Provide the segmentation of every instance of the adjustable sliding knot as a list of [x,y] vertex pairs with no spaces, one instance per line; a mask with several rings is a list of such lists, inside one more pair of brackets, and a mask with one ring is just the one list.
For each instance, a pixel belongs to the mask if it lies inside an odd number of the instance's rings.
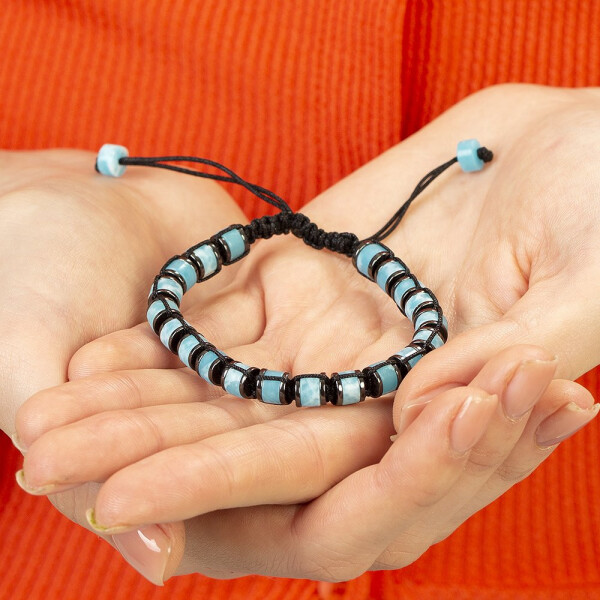
[[293,233],[297,237],[301,239],[308,245],[316,249],[325,249],[348,256],[352,256],[357,248],[359,240],[355,234],[348,232],[328,232],[320,228],[304,214],[295,212],[282,212],[275,215],[262,217],[255,219],[243,228],[250,244],[259,239],[268,239],[274,235]]

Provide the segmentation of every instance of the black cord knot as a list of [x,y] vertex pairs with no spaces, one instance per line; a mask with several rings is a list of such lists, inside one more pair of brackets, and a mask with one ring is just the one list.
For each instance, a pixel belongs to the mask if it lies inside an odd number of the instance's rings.
[[485,147],[481,147],[477,149],[477,157],[485,163],[490,162],[493,158],[493,152]]

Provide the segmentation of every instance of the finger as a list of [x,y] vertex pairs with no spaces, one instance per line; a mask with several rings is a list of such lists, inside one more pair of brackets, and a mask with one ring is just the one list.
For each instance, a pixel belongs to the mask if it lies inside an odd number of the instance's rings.
[[[218,387],[209,385],[189,370],[167,370],[162,377],[159,370],[122,371],[103,374],[75,381],[37,394],[22,407],[19,413],[19,433],[22,447],[28,448],[24,469],[27,474],[21,473],[18,479],[21,486],[31,493],[55,493],[87,481],[102,481],[118,470],[143,458],[174,446],[192,443],[225,432],[286,415],[286,407],[268,405],[231,396]],[[268,352],[262,343],[233,349],[242,360],[262,362]],[[221,401],[209,403],[209,399]]]
[[37,439],[50,430],[85,418],[103,411],[124,410],[158,405],[177,404],[213,399],[224,393],[221,389],[208,384],[188,369],[173,369],[168,371],[154,370],[122,371],[99,375],[67,383],[36,393],[19,408],[16,420],[17,435],[21,445],[26,449]]
[[[275,506],[257,506],[219,511],[203,515],[187,522],[187,549],[177,573],[201,572],[212,577],[240,576],[251,573],[283,577],[301,577],[329,581],[348,580],[367,570],[390,539],[419,519],[424,517],[460,476],[467,454],[457,453],[450,448],[451,427],[456,424],[455,433],[459,433],[461,449],[477,440],[477,430],[481,431],[497,407],[497,400],[474,388],[453,389],[441,395],[433,410],[427,411],[431,419],[421,427],[411,428],[397,440],[380,464],[366,467],[352,474],[325,493],[306,505]],[[478,402],[470,401],[472,422],[456,421],[467,398],[479,398]],[[388,470],[384,475],[380,468],[384,463]]]
[[[190,309],[181,311],[185,319],[200,333],[218,348],[222,349],[252,343],[259,339],[264,330],[265,325],[261,291],[256,284],[246,283],[240,274],[240,280],[233,289],[227,287],[216,296],[209,299],[197,301]],[[95,374],[118,370],[145,369],[149,368],[164,369],[182,367],[182,361],[165,347],[147,322],[130,329],[114,332],[89,343],[76,352],[69,363],[68,379],[73,380]]]
[[559,380],[551,383],[542,400],[534,409],[518,442],[500,466],[494,470],[493,474],[467,504],[458,511],[453,521],[453,529],[473,514],[497,498],[515,484],[524,479],[538,467],[556,448],[559,443],[569,438],[595,418],[600,408],[589,391],[579,384],[564,380]]
[[[528,292],[499,320],[464,332],[449,340],[445,345],[426,355],[409,374],[403,382],[398,395],[398,401],[394,409],[394,422],[399,426],[402,405],[406,403],[414,404],[453,385],[464,384],[472,380],[490,358],[505,348],[517,344],[528,344],[542,347],[558,357],[556,376],[560,378],[574,379],[583,373],[581,365],[591,367],[590,358],[595,353],[589,346],[581,343],[581,335],[574,341],[569,338],[570,332],[580,329],[579,318],[568,303],[562,301],[556,306],[556,288],[549,282],[543,282]],[[584,361],[582,352],[588,353]],[[532,326],[540,323],[544,326]],[[593,310],[590,304],[587,309]]]
[[[344,407],[345,418],[341,421],[338,408],[330,407],[317,410],[295,411],[284,417],[212,437],[196,443],[172,448],[161,452],[119,471],[106,481],[96,502],[96,521],[102,528],[109,528],[184,519],[206,512],[228,507],[305,501],[318,495],[355,470],[379,460],[389,446],[389,400],[371,402],[359,407],[353,406]],[[185,478],[179,466],[185,464]],[[359,453],[355,452],[356,445],[364,450]]]
[[399,404],[398,434],[402,433],[417,417],[431,400],[442,391],[459,386],[461,380],[486,390],[490,394],[498,394],[501,399],[499,417],[490,427],[500,424],[500,430],[495,438],[503,438],[508,419],[513,420],[519,419],[528,413],[540,398],[551,380],[556,368],[557,360],[545,349],[531,345],[517,345],[501,351],[491,358],[472,379],[468,379],[472,367],[470,363],[463,363],[464,372],[455,372],[456,378],[451,382],[421,393],[415,399],[410,396],[413,386],[402,383],[396,397],[396,403]]

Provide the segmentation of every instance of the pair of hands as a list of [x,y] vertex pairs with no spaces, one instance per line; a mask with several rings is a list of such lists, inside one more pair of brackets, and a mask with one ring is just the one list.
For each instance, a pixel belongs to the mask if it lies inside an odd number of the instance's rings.
[[[368,569],[398,568],[408,564],[531,471],[552,452],[557,443],[596,416],[591,394],[571,381],[600,362],[594,315],[598,296],[594,274],[600,262],[600,212],[594,202],[598,179],[592,158],[597,138],[594,111],[600,97],[595,90],[566,91],[528,86],[498,86],[470,97],[408,140],[368,164],[302,209],[320,226],[365,236],[377,229],[406,197],[420,176],[449,157],[456,140],[475,136],[496,153],[495,160],[477,175],[451,170],[422,195],[387,243],[436,294],[450,322],[450,342],[418,363],[395,396],[348,407],[311,410],[269,406],[228,397],[179,365],[142,321],[148,285],[166,258],[244,217],[215,184],[169,173],[130,169],[120,181],[91,174],[93,156],[71,150],[1,155],[0,212],[7,252],[5,281],[19,273],[19,285],[7,286],[3,366],[10,386],[2,413],[2,429],[17,436],[26,452],[21,483],[34,493],[47,494],[71,518],[89,528],[84,510],[95,506],[95,525],[151,580],[159,582],[175,573],[200,572],[218,578],[252,573],[331,580],[349,579]],[[358,276],[347,259],[313,251],[294,238],[259,242],[246,259],[192,290],[184,313],[200,332],[239,361],[296,373],[362,367],[405,346],[411,331],[386,295]]]

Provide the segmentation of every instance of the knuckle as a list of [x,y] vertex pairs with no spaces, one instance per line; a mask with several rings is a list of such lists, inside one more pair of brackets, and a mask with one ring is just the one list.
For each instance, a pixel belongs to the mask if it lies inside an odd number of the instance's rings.
[[508,463],[502,463],[496,470],[496,476],[503,482],[511,485],[520,482],[531,474],[537,466],[537,464],[533,465],[529,464],[525,465],[516,465]]
[[496,468],[501,465],[506,455],[506,453],[498,449],[494,449],[488,448],[484,450],[473,448],[470,453],[468,461],[465,467],[465,471],[472,476],[484,476],[489,473],[489,471]]

